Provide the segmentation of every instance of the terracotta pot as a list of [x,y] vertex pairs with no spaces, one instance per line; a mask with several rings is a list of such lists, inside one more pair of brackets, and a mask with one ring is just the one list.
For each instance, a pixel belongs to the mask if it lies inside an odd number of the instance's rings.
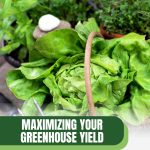
[[124,36],[123,34],[114,33],[110,33],[106,31],[106,29],[102,24],[100,27],[100,31],[104,38],[107,39],[120,38]]

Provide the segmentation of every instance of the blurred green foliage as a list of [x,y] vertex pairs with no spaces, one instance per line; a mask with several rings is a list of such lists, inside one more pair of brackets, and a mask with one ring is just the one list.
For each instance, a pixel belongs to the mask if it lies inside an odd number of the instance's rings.
[[[40,16],[47,13],[50,13],[60,18],[61,19],[69,21],[74,26],[78,21],[82,21],[87,19],[88,17],[92,16],[92,13],[89,12],[93,12],[93,7],[88,4],[88,0],[45,0],[41,1],[43,0],[39,1],[38,6],[34,9],[32,9],[29,13],[33,19],[33,21],[37,21],[37,16]],[[36,9],[37,8],[39,9]]]
[[[8,54],[17,49],[19,50],[23,48],[26,51],[30,51],[34,49],[34,42],[35,42],[32,36],[33,31],[35,27],[38,23],[38,21],[41,16],[49,13],[63,20],[65,20],[69,21],[72,25],[73,27],[80,19],[81,21],[85,20],[93,14],[91,13],[93,8],[88,4],[88,0],[81,0],[83,1],[77,0],[4,0],[0,2],[0,40],[4,39],[6,44],[8,44],[6,46],[0,49],[0,55]],[[22,53],[18,54],[20,55],[21,60],[23,60],[23,57],[27,57],[25,55],[21,57]],[[24,53],[28,54],[27,52]]]

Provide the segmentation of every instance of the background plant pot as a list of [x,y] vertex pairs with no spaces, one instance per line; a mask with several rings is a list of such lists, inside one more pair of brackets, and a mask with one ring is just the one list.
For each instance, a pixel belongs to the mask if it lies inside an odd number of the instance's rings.
[[14,55],[8,54],[4,56],[5,59],[8,63],[17,68],[20,67],[21,63],[21,62],[14,57],[12,56]]
[[[27,62],[28,60],[28,53],[26,48],[22,46],[19,47],[13,51],[9,54],[6,54],[4,57],[7,62],[14,67],[18,68],[19,67],[20,67],[22,62]],[[8,44],[4,42],[4,45]]]
[[[21,64],[22,63],[18,60],[17,55],[17,51],[19,50],[16,50],[14,51],[9,54],[4,55],[5,60],[11,65],[15,67],[19,67]],[[1,41],[0,42],[0,47],[4,47],[6,44],[7,43],[3,40]]]
[[106,39],[119,38],[123,37],[124,35],[123,34],[113,33],[109,33],[106,28],[106,26],[105,28],[102,24],[100,27],[100,31],[104,38]]

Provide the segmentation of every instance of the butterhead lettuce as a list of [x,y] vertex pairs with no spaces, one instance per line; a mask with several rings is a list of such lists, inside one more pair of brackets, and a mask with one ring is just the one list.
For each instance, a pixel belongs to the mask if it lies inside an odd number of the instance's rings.
[[[49,94],[52,98],[48,99],[49,103],[45,111],[45,115],[58,115],[62,114],[79,115],[87,115],[88,113],[87,100],[85,91],[84,70],[84,60],[85,42],[89,33],[98,29],[93,19],[91,18],[90,23],[85,22],[84,24],[79,23],[76,28],[76,31],[72,29],[66,29],[55,31],[38,40],[36,44],[37,51],[41,52],[42,58],[34,62],[25,63],[18,69],[9,73],[7,77],[7,85],[17,98],[21,99],[26,101],[22,109],[25,114],[30,115],[36,115],[33,105],[33,99],[38,96],[38,101],[41,106],[44,102],[44,98]],[[125,121],[134,124],[140,124],[150,117],[150,46],[148,41],[146,41],[144,36],[134,33],[130,33],[119,39],[106,40],[100,37],[95,38],[92,45],[91,68],[91,80],[93,97],[97,115],[117,115]],[[56,41],[57,45],[54,45]],[[59,37],[58,31],[60,35]]]

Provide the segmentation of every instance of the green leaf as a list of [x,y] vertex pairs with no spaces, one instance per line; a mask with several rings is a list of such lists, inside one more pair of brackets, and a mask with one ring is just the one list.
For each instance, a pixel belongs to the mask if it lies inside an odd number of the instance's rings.
[[1,48],[0,49],[0,55],[2,55],[10,53],[14,50],[20,46],[20,43],[19,42],[15,43],[9,44]]
[[9,88],[14,94],[18,99],[23,100],[29,100],[34,94],[39,93],[47,93],[47,89],[43,83],[38,81],[39,80],[28,80],[23,76],[19,70],[12,70],[14,71],[10,71],[7,76],[7,80],[6,81]]
[[22,0],[17,0],[19,1],[15,2],[15,7],[16,7],[21,11],[26,11],[32,8],[33,8],[39,3],[38,0],[24,0],[26,1]]
[[32,67],[30,68],[35,67],[39,67],[47,65],[50,63],[50,60],[46,58],[42,58],[42,59],[36,61],[24,63],[22,63],[22,66],[27,67]]
[[149,118],[150,114],[150,92],[148,91],[141,90],[137,88],[134,87],[132,91],[132,100],[131,98],[132,104],[132,108],[134,112],[134,113],[138,119],[140,123],[144,122],[145,120]]
[[88,21],[83,22],[83,25],[81,22],[77,22],[79,23],[75,26],[75,29],[78,33],[79,36],[85,43],[87,39],[89,34],[94,31],[97,32],[101,31],[100,30],[97,24],[95,19],[94,18],[90,18],[89,20],[88,18]]
[[94,55],[96,56],[92,56],[91,62],[95,64],[99,65],[113,74],[117,74],[119,71],[119,65],[115,60],[108,57],[109,56],[99,55]]
[[36,41],[35,46],[35,47],[44,57],[49,58],[50,61],[53,62],[60,58],[60,57],[69,55],[71,56],[75,54],[77,54],[83,52],[83,51],[79,46],[79,38],[77,32],[72,29],[60,29],[62,30],[57,30],[50,32],[41,38]]
[[139,125],[139,123],[140,123],[138,119],[134,113],[134,111],[133,111],[131,102],[127,102],[123,104],[122,104],[117,107],[116,108],[115,113],[124,121],[129,123],[133,125]]
[[24,103],[21,109],[21,111],[22,111],[24,116],[35,116],[39,115],[39,113],[34,103],[34,100],[36,100],[36,102],[37,102],[39,106],[43,106],[42,105],[46,96],[46,94],[44,93],[37,93],[33,95],[32,96],[31,98],[24,102]]
[[61,92],[58,87],[56,83],[55,77],[53,75],[49,75],[44,81],[45,85],[50,89],[50,92],[53,96],[53,100],[54,104],[58,105],[62,105],[63,108],[67,110],[77,111],[77,110],[76,106],[67,101],[61,96]]
[[46,116],[77,116],[78,114],[71,111],[66,110],[62,110],[56,109],[56,105],[53,103],[51,103],[45,108],[44,113]]
[[[140,59],[139,55],[137,54],[133,54],[130,59],[130,65],[131,69],[135,70],[136,72],[135,78],[134,78],[137,83],[146,90],[149,91],[150,91],[150,77],[149,79],[150,75],[150,62],[148,61],[147,63],[143,63]],[[142,55],[141,53],[140,55]]]

